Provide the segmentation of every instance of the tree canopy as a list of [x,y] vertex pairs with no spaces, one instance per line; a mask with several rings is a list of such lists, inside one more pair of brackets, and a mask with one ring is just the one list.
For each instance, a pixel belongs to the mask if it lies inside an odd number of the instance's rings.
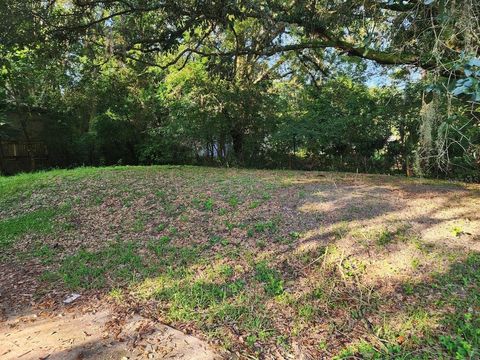
[[50,149],[52,166],[128,163],[213,163],[263,167],[292,167],[391,172],[478,179],[479,162],[480,44],[480,3],[474,0],[296,0],[221,0],[217,1],[183,0],[174,1],[152,0],[76,0],[22,1],[6,0],[1,3],[0,44],[0,105],[5,113],[20,113],[24,137],[29,139],[28,123],[37,115],[43,118],[43,136]]

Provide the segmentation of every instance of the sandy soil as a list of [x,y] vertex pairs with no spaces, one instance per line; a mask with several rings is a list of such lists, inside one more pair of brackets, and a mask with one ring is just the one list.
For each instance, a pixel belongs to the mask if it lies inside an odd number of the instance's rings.
[[91,311],[79,314],[75,307],[55,314],[42,313],[11,317],[0,325],[0,358],[6,360],[20,359],[24,360],[43,359],[56,360],[67,359],[71,360],[90,359],[102,360],[113,359],[176,359],[213,360],[222,358],[209,345],[195,337],[187,335],[168,326],[148,320],[138,315],[132,316],[122,321],[121,331],[113,334],[110,330],[112,323],[116,321],[115,314],[110,310]]

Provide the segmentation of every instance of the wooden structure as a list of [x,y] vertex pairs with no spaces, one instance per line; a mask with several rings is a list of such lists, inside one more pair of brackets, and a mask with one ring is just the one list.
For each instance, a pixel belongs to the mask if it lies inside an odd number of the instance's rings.
[[48,162],[48,153],[46,145],[42,142],[38,141],[29,143],[24,141],[19,140],[17,141],[0,141],[0,172],[6,174],[14,174],[20,172],[24,172],[33,171],[37,169],[46,167]]
[[48,120],[47,115],[42,109],[17,109],[4,112],[5,126],[1,129],[0,136],[0,174],[9,175],[21,172],[28,172],[37,170],[48,167],[49,156],[46,145],[44,141],[44,125],[46,120]]

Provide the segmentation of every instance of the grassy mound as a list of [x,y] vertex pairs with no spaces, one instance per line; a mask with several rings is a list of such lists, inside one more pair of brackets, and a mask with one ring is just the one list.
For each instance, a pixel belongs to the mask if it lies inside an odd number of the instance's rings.
[[20,294],[30,294],[24,299],[40,301],[53,293],[59,296],[73,290],[89,294],[102,294],[124,306],[154,306],[153,317],[183,329],[191,329],[230,351],[267,357],[307,354],[317,358],[449,358],[468,359],[480,356],[480,190],[472,185],[376,176],[308,172],[166,167],[87,168],[22,175],[0,179],[0,268],[5,275],[0,281],[7,307],[22,303]]

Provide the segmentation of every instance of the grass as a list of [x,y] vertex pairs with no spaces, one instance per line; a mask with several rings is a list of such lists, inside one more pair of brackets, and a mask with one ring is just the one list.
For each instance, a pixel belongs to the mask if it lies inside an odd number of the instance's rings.
[[[376,332],[388,343],[379,349],[374,343],[361,341],[343,350],[335,359],[348,359],[354,357],[373,359],[395,358],[404,359],[430,359],[434,358],[469,359],[475,359],[480,357],[480,319],[478,312],[480,305],[480,254],[472,254],[463,262],[454,264],[449,272],[438,276],[433,282],[417,284],[417,295],[423,299],[432,294],[432,289],[441,290],[434,304],[425,303],[411,304],[410,312],[404,315],[402,321],[392,326],[385,326]],[[429,307],[447,308],[451,309],[446,316],[441,317],[436,325],[442,329],[443,334],[436,334],[432,324],[435,320]],[[413,288],[411,284],[406,287],[412,291],[407,291],[407,295],[413,295]],[[461,288],[467,292],[458,297],[458,291]],[[416,334],[423,334],[419,338]]]
[[40,243],[33,249],[32,254],[33,256],[40,259],[43,264],[48,265],[52,264],[54,261],[57,252],[55,249],[48,245],[41,245],[41,243]]
[[282,294],[284,290],[283,281],[279,272],[272,268],[268,266],[267,262],[262,262],[257,264],[255,268],[255,275],[257,280],[264,284],[264,289],[267,295],[274,296]]
[[99,175],[106,171],[120,171],[128,169],[128,167],[115,167],[104,169],[86,167],[84,168],[78,168],[74,170],[53,170],[44,172],[26,173],[10,177],[0,177],[0,194],[3,194],[0,198],[0,204],[11,203],[19,199],[16,197],[25,197],[42,188],[53,188],[56,181],[78,181],[85,178]]
[[0,250],[10,246],[18,238],[27,234],[34,234],[45,235],[53,232],[54,228],[54,224],[53,220],[59,211],[52,209],[41,209],[14,217],[0,220]]
[[110,246],[97,252],[94,252],[82,249],[75,254],[65,258],[60,267],[57,273],[69,289],[96,289],[104,287],[107,283],[107,279],[118,286],[127,284],[145,275],[147,269],[144,264],[141,257],[136,253],[137,247],[132,243],[119,243]]
[[[475,245],[479,235],[480,194],[477,190],[441,182],[331,173],[321,177],[315,173],[159,166],[147,167],[84,168],[22,175],[0,179],[0,264],[18,276],[19,292],[33,291],[17,269],[24,266],[42,270],[43,287],[86,293],[93,289],[127,307],[132,297],[139,306],[155,306],[157,319],[182,328],[192,328],[227,349],[259,359],[277,351],[286,358],[295,356],[294,349],[299,346],[315,358],[412,359],[472,359],[480,357],[480,256]],[[9,300],[14,304],[16,297],[13,291]],[[387,197],[392,190],[401,195]]]

